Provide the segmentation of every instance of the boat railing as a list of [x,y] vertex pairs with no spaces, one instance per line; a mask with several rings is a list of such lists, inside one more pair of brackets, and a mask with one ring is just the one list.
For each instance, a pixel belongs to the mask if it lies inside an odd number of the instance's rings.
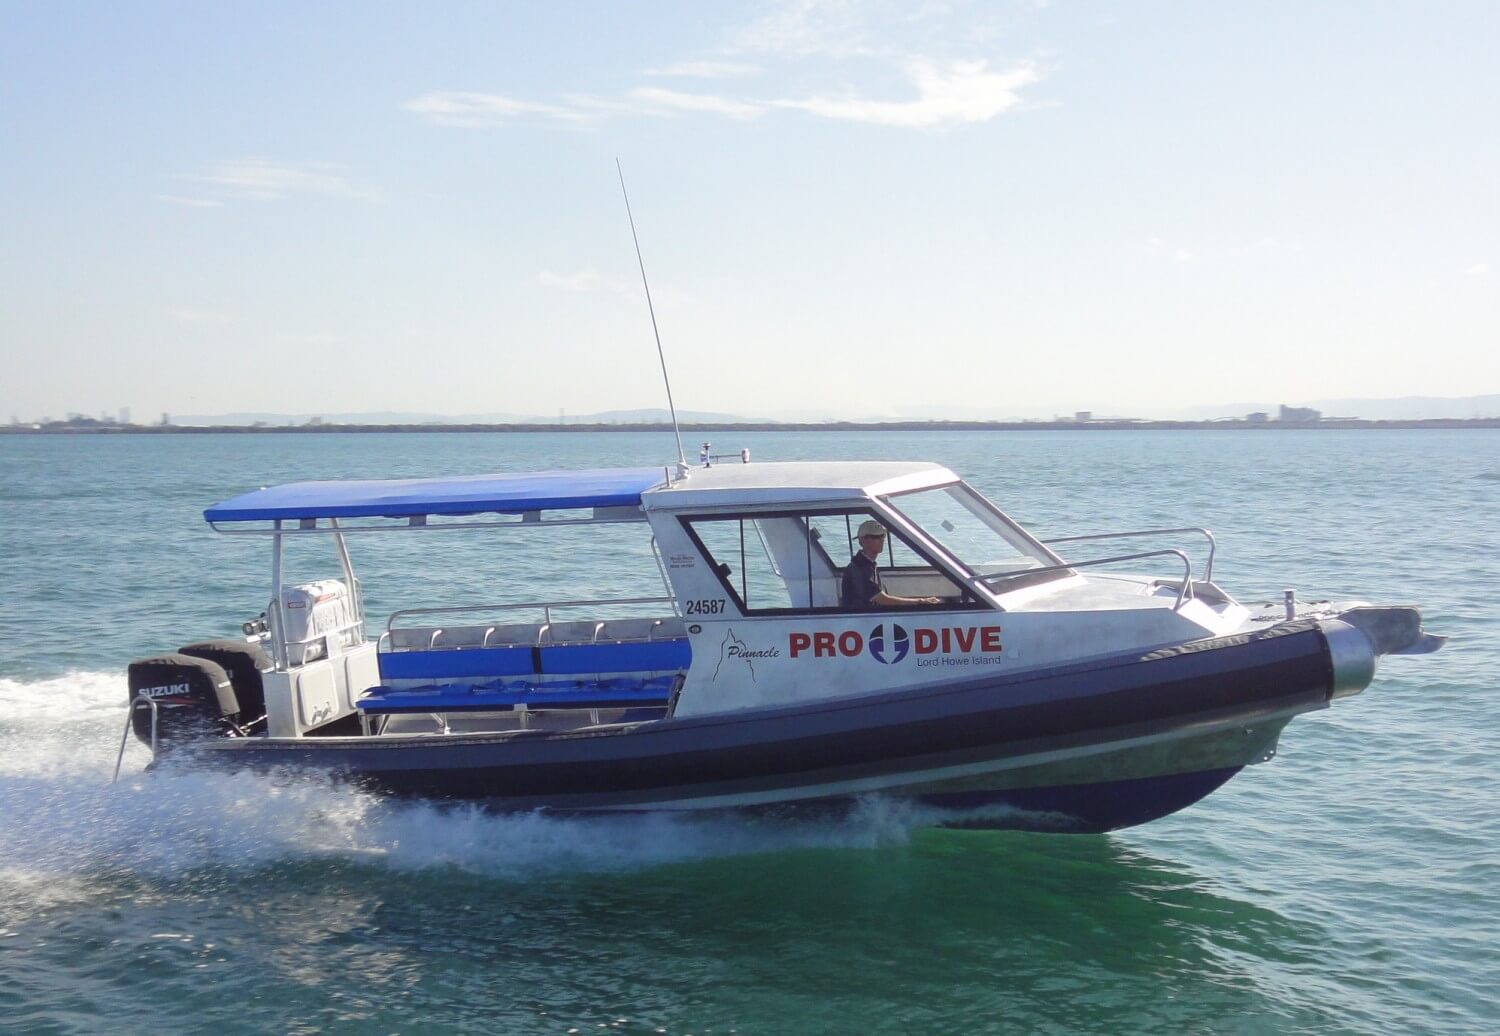
[[[602,640],[653,640],[664,634],[676,635],[674,626],[665,619],[599,619],[558,621],[554,612],[585,608],[645,605],[667,605],[676,614],[676,598],[667,596],[561,600],[503,603],[482,603],[402,609],[392,613],[379,640],[379,650],[392,650],[399,634],[427,634],[426,648],[511,646],[526,643],[540,645],[550,643],[596,643]],[[540,623],[494,623],[450,629],[398,625],[399,620],[478,612],[494,613],[519,611],[541,612]]]
[[267,613],[273,632],[272,637],[273,659],[278,669],[284,670],[294,665],[306,664],[333,655],[330,642],[337,642],[339,646],[348,649],[365,641],[365,621],[362,610],[356,611],[351,619],[304,638],[293,640],[285,639],[280,603],[274,600],[268,605]]
[[1000,582],[1020,576],[1031,577],[1041,573],[1056,572],[1071,572],[1079,568],[1092,567],[1156,557],[1176,556],[1184,564],[1184,575],[1173,606],[1174,611],[1180,609],[1185,601],[1192,596],[1191,561],[1183,551],[1175,549],[1164,549],[1051,566],[1025,569],[1021,571],[982,576],[979,581],[993,591],[998,591]]
[[151,715],[150,746],[153,761],[156,757],[158,745],[159,704],[147,694],[139,693],[132,701],[126,715],[124,730],[111,783],[117,782],[132,729],[135,711],[144,704],[149,707]]
[[1048,545],[1059,543],[1112,539],[1132,538],[1161,535],[1196,533],[1203,535],[1208,541],[1208,552],[1202,582],[1212,582],[1212,575],[1216,546],[1215,539],[1209,530],[1199,527],[1178,527],[1080,535],[1047,539],[1040,541]]

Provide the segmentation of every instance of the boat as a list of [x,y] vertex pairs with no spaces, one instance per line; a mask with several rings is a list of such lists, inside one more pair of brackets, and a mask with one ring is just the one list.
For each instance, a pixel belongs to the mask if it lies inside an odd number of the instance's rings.
[[[1247,766],[1271,760],[1288,722],[1368,687],[1381,656],[1434,652],[1445,639],[1425,631],[1416,607],[1296,600],[1244,605],[1213,581],[1214,537],[1202,528],[1129,530],[1041,541],[944,465],[905,461],[751,463],[748,453],[715,459],[706,443],[696,465],[393,480],[305,482],[259,489],[208,507],[203,517],[219,533],[265,536],[270,548],[270,604],[234,638],[205,641],[129,665],[129,734],[151,747],[153,764],[320,772],[384,794],[478,804],[490,809],[588,814],[648,811],[757,810],[821,813],[874,797],[902,802],[937,824],[1095,833],[1153,821],[1199,801]],[[605,524],[634,527],[648,544],[663,591],[648,597],[434,602],[371,620],[349,546],[375,534],[503,536],[524,552],[531,536]],[[327,579],[284,582],[287,544],[311,536],[330,545]],[[875,599],[850,599],[844,575],[862,552],[882,587]]]

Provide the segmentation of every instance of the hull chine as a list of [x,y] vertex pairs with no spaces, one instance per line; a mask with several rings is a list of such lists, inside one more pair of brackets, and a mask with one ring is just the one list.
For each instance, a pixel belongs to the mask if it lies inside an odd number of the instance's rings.
[[936,812],[936,826],[963,829],[1006,829],[1056,833],[1095,834],[1141,825],[1185,809],[1211,794],[1240,772],[1241,766],[1082,785],[1012,789],[986,792],[962,792],[922,796],[916,801]]

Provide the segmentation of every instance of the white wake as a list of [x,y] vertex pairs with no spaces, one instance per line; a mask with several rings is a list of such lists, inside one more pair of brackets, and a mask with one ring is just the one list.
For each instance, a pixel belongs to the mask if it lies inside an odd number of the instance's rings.
[[21,886],[43,895],[66,896],[71,883],[111,872],[168,877],[199,868],[257,868],[288,860],[334,858],[404,869],[446,867],[501,877],[520,877],[548,871],[615,871],[704,858],[807,848],[872,848],[904,844],[914,829],[931,822],[931,815],[882,801],[865,802],[841,818],[812,821],[736,815],[685,816],[658,814],[585,818],[539,814],[497,815],[469,807],[448,807],[382,798],[315,776],[292,779],[257,772],[143,771],[150,754],[131,737],[119,783],[109,784],[127,711],[124,674],[82,672],[32,683],[0,679],[0,881],[13,895]]

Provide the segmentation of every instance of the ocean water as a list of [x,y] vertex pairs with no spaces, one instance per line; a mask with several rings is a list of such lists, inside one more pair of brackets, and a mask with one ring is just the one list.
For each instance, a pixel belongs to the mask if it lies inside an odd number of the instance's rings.
[[[1440,655],[1387,660],[1369,691],[1289,726],[1278,754],[1193,808],[1148,826],[1098,837],[924,829],[921,817],[874,799],[840,821],[794,823],[755,817],[560,819],[393,803],[311,779],[293,783],[254,774],[142,774],[146,754],[131,742],[121,783],[108,785],[125,716],[125,663],[205,636],[231,634],[269,598],[269,562],[261,540],[216,536],[200,522],[204,505],[259,485],[304,478],[382,477],[667,462],[672,447],[660,433],[0,437],[0,1015],[4,1032],[945,1033],[949,1032],[1478,1033],[1500,1031],[1500,431],[716,434],[716,450],[750,447],[755,459],[910,458],[944,461],[1043,537],[1155,526],[1207,525],[1219,538],[1216,579],[1243,600],[1348,597],[1423,605],[1428,628],[1454,637]],[[374,614],[427,601],[655,592],[660,585],[634,529],[596,529],[554,542],[451,534],[363,537],[352,544]],[[332,574],[328,560],[307,547],[294,560],[293,578]]]

